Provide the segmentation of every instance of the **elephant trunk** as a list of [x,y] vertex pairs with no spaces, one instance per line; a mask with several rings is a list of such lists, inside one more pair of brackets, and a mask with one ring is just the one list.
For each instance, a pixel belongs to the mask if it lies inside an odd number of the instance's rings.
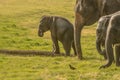
[[100,69],[102,68],[106,68],[110,66],[114,60],[113,50],[112,45],[112,40],[113,38],[109,36],[109,38],[108,36],[105,42],[105,45],[107,57],[107,63],[106,64],[101,66]]
[[96,42],[96,46],[97,50],[100,55],[104,55],[104,50],[101,49],[102,43],[102,41],[97,39]]

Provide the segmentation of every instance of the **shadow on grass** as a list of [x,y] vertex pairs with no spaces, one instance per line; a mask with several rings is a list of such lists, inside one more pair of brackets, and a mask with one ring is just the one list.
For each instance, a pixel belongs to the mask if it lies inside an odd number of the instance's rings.
[[[0,49],[0,54],[13,55],[17,56],[15,55],[22,56],[49,56],[53,57],[58,56],[66,56],[65,53],[55,54],[51,53],[53,52],[48,51],[44,51],[30,50],[12,50],[2,49],[1,51]],[[69,56],[72,57],[74,55]]]

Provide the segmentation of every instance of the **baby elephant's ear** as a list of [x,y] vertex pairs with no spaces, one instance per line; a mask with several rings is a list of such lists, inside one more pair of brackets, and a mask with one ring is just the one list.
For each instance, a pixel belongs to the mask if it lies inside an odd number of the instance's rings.
[[44,15],[41,17],[40,23],[45,22],[46,21],[48,16]]
[[40,23],[44,22],[43,21],[43,19],[40,19]]
[[47,17],[48,16],[44,15],[40,18],[42,19]]
[[51,24],[53,22],[53,18],[55,17],[52,16],[46,16],[44,22],[48,23],[46,24]]

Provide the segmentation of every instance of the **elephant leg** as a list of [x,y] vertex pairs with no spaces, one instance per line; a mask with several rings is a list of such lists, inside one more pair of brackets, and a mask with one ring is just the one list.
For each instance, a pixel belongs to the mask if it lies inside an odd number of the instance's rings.
[[74,34],[74,38],[75,46],[78,57],[78,59],[82,60],[83,56],[82,55],[81,42],[81,32],[83,28],[84,25],[82,25],[82,18],[79,13],[76,13],[75,23]]
[[64,51],[65,49],[66,56],[70,56],[71,44],[72,46],[71,42],[72,43],[71,39],[67,36],[69,35],[64,35],[64,38],[62,44],[63,42]]
[[116,60],[116,66],[120,66],[120,45],[116,45],[115,48]]
[[53,45],[53,53],[56,54],[60,54],[59,45],[58,44],[58,40],[56,38],[52,37]]
[[63,46],[65,50],[66,56],[70,56],[71,43],[69,42],[65,42],[64,41]]
[[74,51],[74,55],[76,56],[77,55],[74,42],[72,42],[72,47]]
[[57,44],[53,44],[53,53],[56,54],[60,54],[59,45]]

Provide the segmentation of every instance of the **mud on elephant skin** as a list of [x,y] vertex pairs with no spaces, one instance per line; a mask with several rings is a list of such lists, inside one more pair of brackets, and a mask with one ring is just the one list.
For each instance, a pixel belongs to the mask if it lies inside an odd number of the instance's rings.
[[[104,43],[103,43],[105,46],[106,54],[107,58],[107,62],[106,64],[101,66],[100,69],[102,68],[106,68],[110,66],[111,66],[111,65],[114,60],[114,53],[113,49],[114,49],[113,47],[115,47],[115,53],[116,54],[115,59],[116,66],[120,66],[120,44],[119,46],[120,40],[120,11],[119,11],[115,13],[114,14],[105,16],[100,18],[99,26],[97,28],[97,39],[98,43],[95,45],[99,46],[98,49],[98,53],[99,51],[101,49],[99,49],[102,44],[102,40]],[[105,24],[105,20],[108,19],[107,25],[103,26],[105,25],[101,25],[101,24]],[[102,51],[102,50],[100,51],[101,53]]]
[[51,33],[51,36],[53,44],[53,53],[58,54],[60,54],[59,46],[58,41],[60,41],[62,43],[67,56],[68,56],[70,55],[71,45],[74,51],[75,56],[76,54],[76,52],[74,42],[74,34],[73,34],[74,32],[72,23],[71,23],[66,19],[62,17],[56,16],[43,16],[41,20],[40,21],[38,32],[38,35],[41,37],[43,37],[45,32],[48,31],[52,32]]
[[74,36],[76,51],[78,55],[78,58],[81,59],[83,58],[82,54],[81,43],[81,33],[84,26],[88,26],[93,24],[102,16],[114,13],[115,12],[120,10],[120,1],[118,0],[76,0],[75,11],[75,26],[74,31],[75,29],[74,34],[76,36]]

